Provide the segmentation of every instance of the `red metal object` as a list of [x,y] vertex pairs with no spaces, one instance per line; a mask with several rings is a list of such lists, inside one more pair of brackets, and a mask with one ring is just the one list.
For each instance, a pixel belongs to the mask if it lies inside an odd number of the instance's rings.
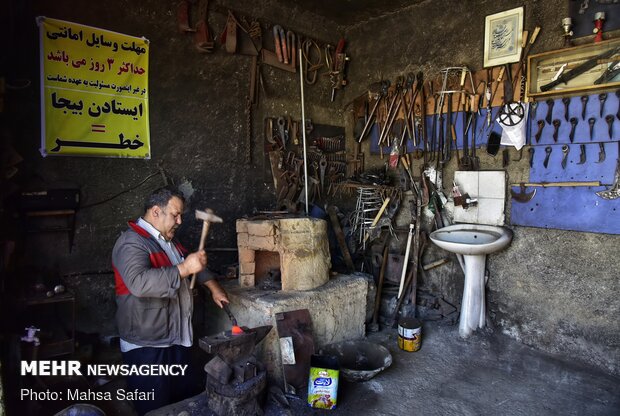
[[343,53],[345,45],[345,39],[341,37],[336,48],[335,54]]
[[189,26],[189,2],[186,0],[182,0],[184,1],[179,2],[177,10],[177,20],[178,28],[181,33],[192,32],[196,31]]
[[593,31],[596,35],[594,41],[596,43],[601,42],[603,39],[603,24],[605,20],[605,13],[603,12],[598,12],[595,14],[595,18],[594,23],[595,27]]
[[283,59],[282,46],[280,42],[280,34],[281,26],[277,25],[276,24],[273,28],[273,33],[275,49],[276,54],[278,61],[283,63],[284,61]]

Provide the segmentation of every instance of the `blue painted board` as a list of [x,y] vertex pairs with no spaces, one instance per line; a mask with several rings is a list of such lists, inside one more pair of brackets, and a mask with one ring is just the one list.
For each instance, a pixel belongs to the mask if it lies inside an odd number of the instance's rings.
[[[513,200],[511,212],[511,224],[516,225],[589,232],[594,232],[612,234],[620,234],[620,199],[612,200],[605,200],[596,195],[595,192],[607,189],[606,185],[599,187],[564,187],[536,188],[537,192],[533,199],[526,203],[519,203]],[[528,192],[535,188],[527,188]],[[518,186],[514,191],[519,192]]]
[[[566,168],[562,168],[561,163],[563,158],[562,145],[557,144],[545,146],[534,146],[534,154],[533,163],[530,169],[530,182],[555,182],[578,181],[599,181],[603,184],[611,184],[613,180],[618,156],[618,142],[603,143],[605,150],[606,158],[603,163],[598,163],[599,151],[599,145],[596,143],[589,143],[585,145],[586,155],[586,163],[579,165],[580,157],[580,146],[574,144],[568,147],[570,150],[568,154]],[[545,147],[549,147],[552,149],[546,169],[543,164],[546,156]]]
[[[476,144],[476,148],[479,149],[486,146],[488,140],[489,130],[486,125],[486,109],[482,109],[480,115],[477,115]],[[458,113],[453,113],[452,118],[457,138],[457,148],[463,149],[463,112]],[[380,154],[378,143],[380,132],[377,124],[374,124],[368,134],[370,141],[370,150],[371,154]],[[427,136],[430,140],[432,136],[434,116],[426,116],[426,122],[425,126]],[[407,140],[407,153],[410,153],[417,149],[422,150],[423,145],[420,143],[414,147],[411,140]],[[490,130],[501,134],[502,129],[498,122],[493,122],[491,126]],[[443,119],[444,133],[444,137],[447,137],[447,117],[445,114]],[[496,107],[492,109],[492,120],[496,118],[500,107]],[[383,146],[383,154],[388,154],[391,149],[387,146]],[[468,147],[471,148],[471,130],[468,134]],[[436,131],[439,132],[439,124],[437,124]],[[439,118],[437,117],[436,123],[439,123]],[[453,142],[451,147],[454,148]]]
[[[586,107],[585,119],[582,119],[582,104],[580,96],[570,97],[569,110],[569,119],[575,117],[578,122],[575,131],[573,143],[585,143],[603,141],[620,140],[620,120],[615,116],[618,112],[619,98],[611,91],[607,96],[603,110],[603,118],[600,117],[600,103],[598,94],[590,95]],[[539,101],[535,114],[530,117],[532,145],[554,143],[553,136],[554,126],[546,122],[546,117],[549,107],[545,101]],[[565,120],[565,107],[561,99],[555,99],[552,111],[552,120],[559,120],[561,124],[558,131],[558,143],[570,143],[569,136],[571,128],[570,121]],[[534,136],[538,130],[537,120],[544,120],[545,124],[540,141],[536,142]],[[614,120],[612,124],[612,135],[610,139],[608,125],[605,118],[608,114],[614,116]],[[595,119],[592,141],[590,137],[590,129],[588,121],[591,117]]]
[[[548,108],[546,101],[540,102],[535,113],[530,113],[529,139],[534,149],[534,158],[529,177],[531,182],[599,181],[606,186],[596,187],[564,187],[538,188],[535,197],[526,204],[512,200],[511,213],[511,224],[516,225],[613,234],[620,234],[620,200],[605,200],[596,195],[596,191],[608,189],[613,183],[617,162],[620,157],[620,120],[615,116],[618,111],[619,101],[615,93],[608,93],[603,109],[603,118],[600,117],[600,102],[598,94],[590,95],[586,106],[585,121],[582,117],[582,102],[580,97],[571,97],[569,105],[569,118],[574,117],[578,120],[572,144],[570,140],[571,123],[565,120],[565,106],[561,99],[554,100],[552,119],[560,120],[557,142],[553,140],[554,127],[546,122],[539,141],[536,141],[534,136],[538,130],[537,121],[546,119]],[[569,146],[566,168],[560,167],[563,157],[562,146],[565,144]],[[580,144],[585,144],[586,162],[580,166]],[[613,115],[612,136],[609,135],[609,127],[605,119],[605,115]],[[600,150],[599,143],[604,146],[606,157],[602,163],[598,163]],[[546,169],[543,164],[548,146],[552,149]],[[589,118],[595,118],[592,140],[590,136]],[[512,189],[518,192],[521,190],[517,187]],[[527,188],[528,193],[535,188]]]
[[[552,111],[552,120],[558,119],[561,123],[558,129],[558,139],[556,143],[553,138],[554,126],[546,122],[540,139],[537,143],[534,137],[538,129],[537,120],[545,120],[548,109],[546,101],[539,102],[535,112],[531,112],[528,124],[526,143],[528,144],[545,146],[550,144],[574,144],[602,142],[614,142],[620,140],[620,120],[615,116],[612,126],[612,135],[610,139],[608,125],[605,119],[606,115],[616,116],[620,104],[618,96],[611,91],[607,96],[603,110],[603,118],[600,117],[600,103],[598,94],[590,95],[586,107],[585,121],[581,116],[582,110],[582,104],[580,96],[570,97],[569,110],[569,121],[573,116],[578,121],[572,143],[568,140],[571,129],[571,123],[565,119],[565,107],[561,99],[555,99]],[[486,146],[489,132],[486,126],[486,109],[482,109],[481,114],[477,116],[476,144],[478,148]],[[457,145],[459,149],[463,149],[463,112],[452,114],[453,121],[457,135]],[[377,128],[375,135],[371,132],[371,153],[376,154],[380,152],[377,144],[379,132]],[[432,136],[433,116],[427,116],[425,125],[428,138]],[[501,134],[502,129],[499,123],[494,121],[491,130]],[[589,118],[595,118],[592,141],[590,137]],[[492,119],[495,120],[500,108],[495,106],[492,110]],[[411,152],[415,149],[411,141],[407,143],[407,151]],[[447,128],[447,116],[444,114],[444,135]],[[468,143],[471,147],[471,132]],[[385,146],[384,153],[390,150]],[[480,135],[482,125],[484,125],[484,129]],[[420,143],[416,148],[421,149]],[[574,153],[575,149],[570,150]]]

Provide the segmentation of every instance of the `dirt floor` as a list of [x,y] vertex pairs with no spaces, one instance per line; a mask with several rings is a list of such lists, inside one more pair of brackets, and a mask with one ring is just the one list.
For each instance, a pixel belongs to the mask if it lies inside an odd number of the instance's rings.
[[[337,400],[337,409],[329,411],[308,408],[305,400],[288,396],[285,401],[270,395],[265,406],[265,415],[309,415],[331,413],[341,415],[391,415],[398,416],[406,414],[442,415],[620,415],[620,379],[575,362],[534,350],[496,332],[482,331],[463,341],[458,336],[458,327],[424,323],[422,346],[418,352],[406,352],[398,348],[396,330],[390,329],[370,334],[368,339],[388,347],[394,361],[391,366],[368,381],[353,383],[341,379]],[[185,415],[212,415],[204,409],[204,394],[150,413],[151,416]]]

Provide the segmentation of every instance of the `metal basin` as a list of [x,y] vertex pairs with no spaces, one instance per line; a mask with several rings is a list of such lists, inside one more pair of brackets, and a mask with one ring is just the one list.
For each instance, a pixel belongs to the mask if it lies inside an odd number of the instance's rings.
[[377,374],[391,365],[392,359],[390,352],[384,347],[378,344],[363,340],[356,340],[352,341],[347,341],[326,345],[319,350],[319,354],[336,358],[340,366],[340,372],[346,380],[354,382],[369,380]]

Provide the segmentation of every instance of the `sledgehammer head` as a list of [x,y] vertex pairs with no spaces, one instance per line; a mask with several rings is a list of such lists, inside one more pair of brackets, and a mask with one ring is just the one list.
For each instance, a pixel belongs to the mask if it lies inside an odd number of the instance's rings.
[[214,212],[210,209],[206,209],[205,211],[197,210],[195,212],[196,219],[201,220],[205,222],[216,223],[221,223],[223,222],[222,218],[221,218],[214,214]]

